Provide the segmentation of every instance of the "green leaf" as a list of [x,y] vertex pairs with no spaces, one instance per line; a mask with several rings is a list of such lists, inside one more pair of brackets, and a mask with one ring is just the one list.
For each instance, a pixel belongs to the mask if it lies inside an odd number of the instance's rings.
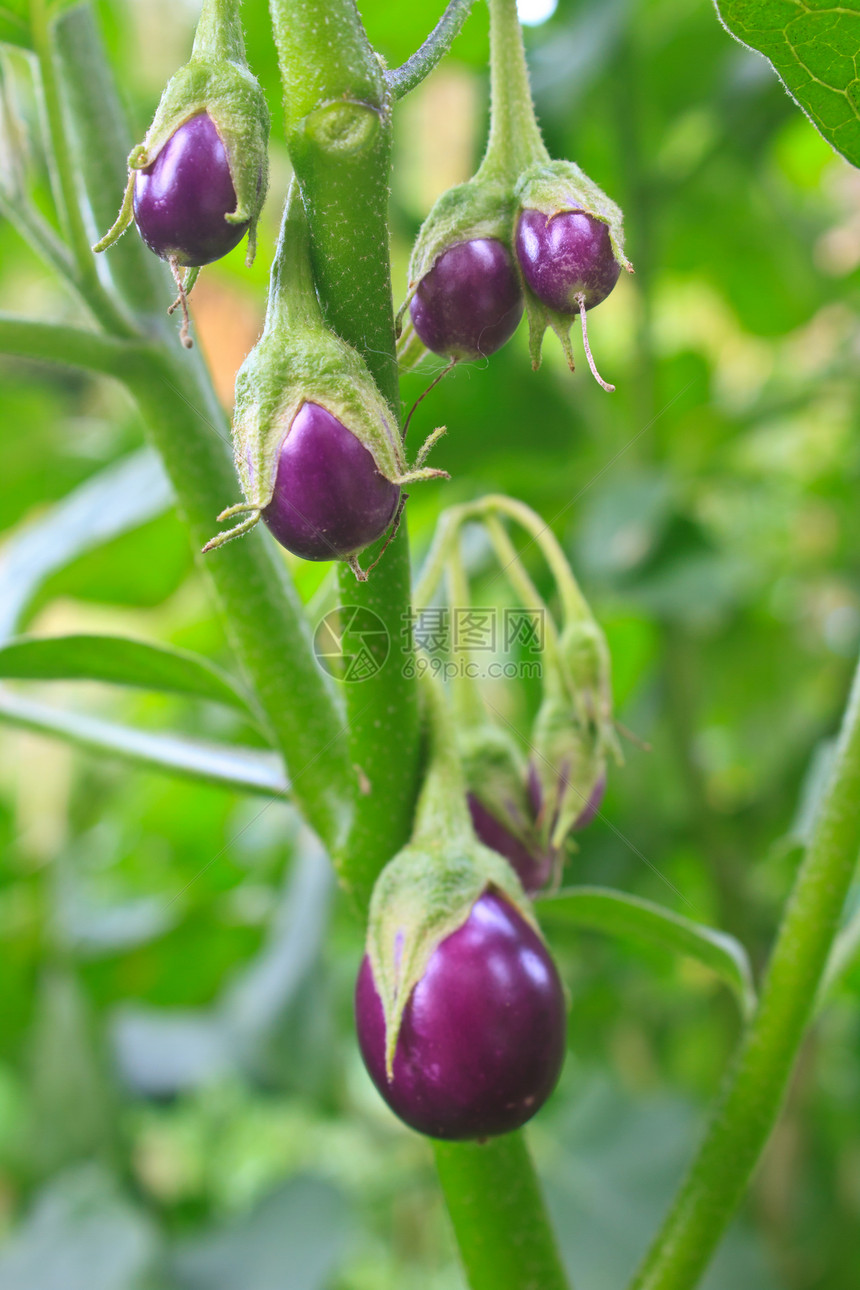
[[537,907],[541,923],[559,926],[566,925],[605,932],[631,942],[659,947],[694,960],[713,971],[736,994],[743,1016],[750,1016],[756,1002],[751,969],[746,952],[741,944],[729,935],[695,922],[649,901],[614,890],[585,886],[563,890],[556,895],[541,899]]
[[14,635],[21,618],[37,589],[49,575],[69,564],[81,555],[146,522],[166,510],[173,502],[172,490],[159,460],[150,449],[143,449],[104,469],[76,489],[39,519],[16,533],[0,551],[0,641]]
[[860,165],[860,0],[842,0],[841,5],[826,5],[817,0],[804,4],[797,0],[714,0],[721,20],[732,35],[769,59],[789,92],[831,145],[854,165]]
[[93,752],[172,774],[213,783],[232,790],[273,798],[285,798],[289,791],[281,762],[276,754],[239,745],[218,744],[177,735],[144,731],[80,713],[29,701],[0,687],[0,721],[63,739]]
[[60,1174],[38,1196],[23,1224],[0,1250],[0,1290],[143,1290],[144,1285],[152,1285],[160,1254],[158,1233],[146,1215],[127,1201],[109,1175],[96,1165],[90,1164]]
[[0,678],[28,680],[87,680],[180,694],[212,701],[254,716],[250,699],[228,675],[203,658],[187,652],[119,636],[71,635],[56,637],[22,637],[0,647]]
[[289,1290],[323,1290],[332,1283],[332,1277],[344,1255],[351,1224],[345,1199],[332,1185],[310,1176],[297,1176],[283,1183],[262,1197],[253,1209],[228,1225],[180,1243],[173,1261],[174,1276],[182,1290],[278,1290],[289,1285]]
[[11,44],[26,48],[31,47],[31,41],[28,0],[7,0],[0,7],[0,43]]

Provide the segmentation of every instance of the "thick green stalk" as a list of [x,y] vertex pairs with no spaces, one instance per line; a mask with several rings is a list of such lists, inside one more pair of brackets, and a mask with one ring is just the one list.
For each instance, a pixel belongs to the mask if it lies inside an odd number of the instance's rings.
[[487,149],[476,178],[488,180],[492,179],[514,184],[522,171],[533,164],[550,160],[543,142],[533,106],[521,27],[518,16],[516,0],[488,0],[490,11],[491,81],[491,122]]
[[81,211],[76,169],[65,128],[59,80],[57,74],[52,26],[49,19],[47,0],[31,0],[30,18],[33,41],[37,57],[46,123],[50,138],[50,153],[56,201],[64,230],[76,269],[76,284],[95,318],[109,330],[119,335],[130,335],[134,331],[123,312],[103,287],[99,279]]
[[703,1142],[661,1230],[633,1282],[631,1290],[692,1290],[699,1280],[741,1198],[777,1118],[803,1038],[814,1013],[816,998],[860,851],[860,671],[858,667],[845,715],[834,767],[808,851],[799,872],[771,956],[758,1007],[747,1030],[712,1117]]
[[192,57],[205,55],[217,50],[219,57],[243,63],[245,59],[244,35],[241,18],[241,0],[204,0],[193,43]]
[[[327,323],[362,355],[399,422],[400,411],[388,245],[388,195],[391,143],[391,122],[387,91],[380,63],[368,42],[352,0],[270,0],[284,89],[287,140],[309,220],[314,276]],[[390,637],[388,661],[375,677],[344,687],[350,730],[350,755],[366,791],[357,797],[353,832],[339,866],[359,905],[366,908],[377,873],[409,837],[419,774],[419,715],[409,632],[410,567],[405,523],[366,584],[359,584],[346,566],[340,571],[341,603],[370,610],[381,619]],[[376,556],[373,549],[362,558],[366,565]],[[345,648],[360,644],[346,637]]]
[[568,1290],[569,1285],[550,1226],[540,1188],[522,1131],[478,1143],[434,1143],[435,1159],[471,1290]]
[[[66,142],[74,169],[83,179],[78,188],[88,242],[93,242],[112,225],[121,202],[127,174],[126,160],[133,142],[90,6],[83,3],[64,13],[53,26],[58,78],[67,130]],[[165,313],[176,292],[168,267],[147,249],[135,230],[130,230],[107,254],[89,257],[110,292],[149,333],[158,335],[167,344],[176,344],[176,326]]]
[[113,376],[122,376],[128,362],[138,357],[142,351],[140,344],[77,328],[40,322],[0,313],[0,353],[41,361],[59,363]]

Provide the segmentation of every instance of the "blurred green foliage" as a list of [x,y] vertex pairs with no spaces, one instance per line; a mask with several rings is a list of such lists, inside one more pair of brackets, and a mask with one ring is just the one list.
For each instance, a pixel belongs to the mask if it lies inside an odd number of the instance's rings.
[[[729,40],[709,5],[677,0],[561,0],[551,19],[526,32],[537,106],[551,152],[577,160],[624,208],[634,275],[590,319],[592,349],[618,393],[607,397],[582,367],[571,377],[552,342],[538,374],[530,372],[525,334],[487,362],[453,371],[417,410],[413,435],[447,424],[438,459],[454,480],[416,490],[409,512],[419,557],[442,506],[489,490],[511,492],[539,510],[563,541],[611,643],[620,719],[651,747],[627,746],[627,765],[612,775],[603,816],[583,836],[568,877],[636,893],[738,935],[761,966],[804,839],[803,799],[837,724],[860,634],[859,410],[860,179],[799,114],[765,61]],[[0,1290],[451,1290],[461,1284],[426,1145],[395,1122],[370,1088],[352,1042],[351,991],[363,937],[288,807],[147,773],[0,727],[0,1227]],[[569,1062],[561,1088],[533,1128],[533,1141],[576,1285],[615,1290],[635,1263],[676,1183],[737,1035],[736,1008],[711,976],[658,950],[643,952],[569,927],[552,938],[572,995]],[[705,1283],[709,1290],[855,1290],[860,1209],[860,971],[853,972],[818,1023],[744,1212]],[[127,484],[108,509],[137,508],[134,526],[89,549],[69,529],[53,530],[18,627],[37,633],[120,632],[192,650],[230,669],[224,634],[179,524],[155,486],[151,514]],[[118,388],[63,371],[3,360],[0,586],[22,541],[54,504],[142,445],[140,421]],[[452,54],[401,109],[391,205],[396,289],[403,290],[410,241],[437,192],[472,173],[486,121],[486,10],[478,4]],[[223,392],[256,332],[287,168],[265,0],[246,0],[249,55],[273,106],[273,181],[256,264],[248,274],[239,251],[203,275],[197,326]],[[163,84],[188,49],[194,8],[155,0],[97,5],[135,133],[142,135]],[[186,698],[28,680],[20,692],[149,728],[254,744],[238,713]],[[0,281],[7,308],[71,319],[74,307],[7,224],[0,222]],[[370,35],[391,66],[407,57],[438,18],[439,4],[370,0],[362,6]],[[31,144],[37,193],[47,188],[22,55],[5,69]],[[524,735],[539,698],[534,682],[495,688],[491,700]],[[478,604],[503,603],[510,594],[478,543],[469,551]],[[325,569],[295,564],[301,594],[316,594]],[[409,405],[435,371],[432,361],[402,384]]]

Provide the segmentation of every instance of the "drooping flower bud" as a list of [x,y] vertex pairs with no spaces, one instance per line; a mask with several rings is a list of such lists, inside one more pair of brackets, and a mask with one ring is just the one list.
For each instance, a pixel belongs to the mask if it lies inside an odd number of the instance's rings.
[[267,192],[269,114],[261,87],[247,66],[238,0],[205,0],[190,59],[168,82],[144,141],[133,149],[128,159],[129,173],[124,200],[116,223],[93,249],[102,252],[118,239],[134,218],[146,245],[170,264],[179,285],[182,305],[199,267],[222,257],[248,233],[248,264],[253,260],[257,223]]
[[480,841],[506,858],[515,870],[526,892],[532,895],[544,888],[557,874],[559,856],[540,837],[536,822],[537,812],[532,803],[525,764],[519,750],[508,734],[497,726],[484,724],[466,731],[460,738],[460,748],[467,789],[467,801],[474,830]]
[[209,541],[206,551],[241,535],[262,518],[279,542],[293,553],[311,560],[346,559],[361,580],[365,575],[355,559],[359,551],[383,535],[395,518],[403,484],[446,475],[443,471],[422,467],[423,458],[440,431],[430,437],[413,470],[406,467],[398,424],[359,354],[326,326],[317,300],[310,266],[307,224],[298,188],[294,182],[287,202],[272,274],[264,332],[237,375],[233,429],[235,460],[246,501],[221,512],[220,520],[244,514],[242,522]]
[[544,696],[532,733],[533,753],[530,766],[530,797],[537,813],[540,835],[554,847],[561,847],[570,831],[584,828],[598,811],[605,791],[608,755],[621,760],[614,724],[609,651],[602,631],[590,614],[570,619],[559,636],[556,656],[546,672]]
[[529,792],[536,814],[539,834],[550,848],[560,849],[571,831],[584,828],[599,810],[606,784],[606,754],[599,736],[593,728],[580,726],[571,703],[560,696],[548,696],[539,709],[532,735],[533,754],[529,770]]

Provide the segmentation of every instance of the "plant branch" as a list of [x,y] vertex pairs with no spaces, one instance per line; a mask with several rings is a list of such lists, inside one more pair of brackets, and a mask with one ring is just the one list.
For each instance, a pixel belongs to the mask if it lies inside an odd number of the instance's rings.
[[314,657],[309,627],[280,553],[262,527],[204,557],[199,552],[212,533],[218,511],[236,495],[237,482],[222,414],[201,384],[197,372],[178,348],[168,353],[153,347],[126,380],[140,407],[152,441],[162,457],[200,565],[210,577],[224,613],[228,635],[262,709],[272,741],[287,764],[297,804],[331,850],[341,847],[349,824],[353,777],[346,755],[346,730],[343,714]]
[[[361,354],[399,424],[400,409],[389,258],[388,204],[391,145],[391,122],[387,90],[378,58],[368,42],[352,0],[270,0],[284,90],[287,141],[308,217],[314,275],[326,322]],[[356,798],[353,830],[339,868],[359,907],[366,908],[377,873],[410,836],[419,775],[420,734],[418,700],[409,629],[410,572],[406,523],[402,525],[368,582],[359,585],[346,565],[339,569],[342,604],[371,611],[382,621],[390,639],[389,659],[373,678],[343,687],[350,732],[350,757],[366,790]],[[360,648],[360,640],[346,635],[344,648]],[[367,563],[374,561],[379,545],[367,552]]]
[[433,70],[450,48],[463,26],[471,11],[474,0],[451,0],[440,21],[417,51],[401,66],[386,72],[385,77],[388,88],[393,98],[399,100],[418,86]]
[[522,32],[515,0],[488,0],[490,11],[491,95],[491,123],[487,148],[476,178],[487,181],[494,179],[513,186],[523,170],[535,163],[549,160],[534,111]]
[[108,331],[124,337],[134,334],[128,320],[102,286],[80,208],[77,178],[67,136],[56,66],[52,33],[46,0],[31,0],[30,9],[31,30],[39,68],[39,76],[49,137],[48,148],[55,179],[55,198],[74,262],[77,267],[76,283],[94,316]]
[[116,377],[122,379],[128,363],[135,357],[139,360],[142,348],[139,344],[74,327],[46,323],[0,313],[0,353],[40,361],[54,362]]
[[[90,6],[83,3],[63,12],[54,23],[52,33],[72,167],[79,178],[79,202],[88,242],[95,242],[114,221],[126,182],[127,159],[133,140]],[[137,235],[123,237],[106,255],[88,257],[111,294],[119,300],[147,334],[158,334],[168,345],[176,343],[176,328],[165,313],[176,292],[168,266],[148,250]]]
[[693,1290],[740,1200],[775,1123],[806,1030],[814,1014],[817,995],[860,851],[860,670],[858,666],[844,718],[833,771],[808,850],[798,874],[774,946],[756,1010],[722,1090],[701,1145],[662,1228],[633,1281],[631,1290]]
[[563,1268],[523,1131],[477,1143],[433,1142],[435,1158],[471,1290],[568,1290],[569,1282]]
[[80,289],[76,269],[65,246],[56,235],[53,230],[23,195],[16,194],[14,199],[0,189],[0,214],[10,222],[44,262],[72,285],[80,295]]

